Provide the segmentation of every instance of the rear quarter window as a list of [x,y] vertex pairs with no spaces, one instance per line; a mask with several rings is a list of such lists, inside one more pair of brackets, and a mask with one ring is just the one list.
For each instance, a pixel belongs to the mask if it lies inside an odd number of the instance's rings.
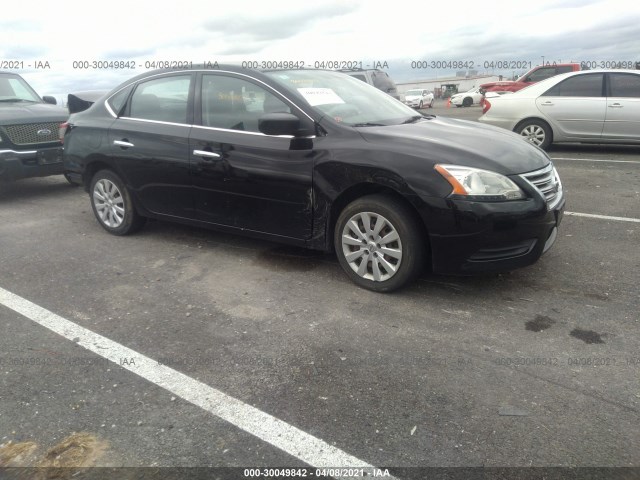
[[129,85],[131,86],[126,87],[109,98],[107,102],[113,112],[116,116],[120,115],[132,89],[133,89],[133,85]]

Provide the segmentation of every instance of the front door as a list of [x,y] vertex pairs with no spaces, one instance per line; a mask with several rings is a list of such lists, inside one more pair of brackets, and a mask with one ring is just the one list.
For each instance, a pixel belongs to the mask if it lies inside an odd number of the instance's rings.
[[297,239],[309,239],[312,229],[312,172],[314,160],[313,141],[300,142],[289,137],[264,135],[258,129],[258,119],[265,113],[287,112],[295,114],[308,124],[310,120],[285,99],[267,86],[245,75],[222,73],[203,73],[199,78],[196,100],[196,120],[200,120],[191,132],[189,150],[198,219],[210,223]]
[[603,92],[603,73],[598,73],[573,76],[559,83],[536,99],[536,107],[553,122],[566,138],[572,138],[578,140],[582,138],[587,138],[591,140],[599,138],[603,130],[606,107],[606,98]]

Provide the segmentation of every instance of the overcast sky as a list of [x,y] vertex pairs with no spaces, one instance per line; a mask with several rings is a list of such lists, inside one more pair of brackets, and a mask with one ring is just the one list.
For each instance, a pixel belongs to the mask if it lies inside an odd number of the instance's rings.
[[[91,89],[110,89],[125,79],[144,72],[145,61],[172,60],[234,62],[272,60],[300,61],[309,66],[322,61],[347,60],[370,65],[374,62],[387,62],[389,74],[398,82],[443,77],[453,73],[449,68],[411,69],[411,61],[461,61],[474,63],[474,69],[485,73],[484,63],[494,61],[526,61],[536,65],[544,61],[640,61],[640,4],[620,0],[453,1],[427,2],[406,0],[282,1],[247,0],[200,2],[185,0],[174,2],[109,0],[98,13],[94,2],[37,2],[4,4],[0,24],[0,60],[23,62],[24,69],[17,69],[42,94],[58,94]],[[134,60],[136,70],[79,70],[73,68],[73,61]],[[50,69],[34,71],[36,61],[49,63]],[[512,74],[513,70],[490,70],[486,73]],[[514,69],[520,73],[528,68]]]

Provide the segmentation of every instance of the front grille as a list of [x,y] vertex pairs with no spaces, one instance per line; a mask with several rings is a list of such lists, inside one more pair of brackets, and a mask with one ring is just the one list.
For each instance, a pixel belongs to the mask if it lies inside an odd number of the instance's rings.
[[59,135],[58,131],[60,122],[48,122],[44,123],[22,124],[4,126],[3,128],[9,139],[14,145],[29,145],[55,142],[59,141]]
[[545,198],[548,208],[552,209],[561,201],[563,193],[561,181],[552,163],[551,163],[542,169],[520,175],[525,180],[535,187],[540,194]]

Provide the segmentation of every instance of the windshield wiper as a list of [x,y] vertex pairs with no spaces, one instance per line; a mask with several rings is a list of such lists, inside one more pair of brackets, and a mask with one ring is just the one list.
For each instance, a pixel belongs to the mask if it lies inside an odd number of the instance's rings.
[[360,127],[379,126],[388,126],[385,124],[369,122],[364,122],[362,123],[357,123],[350,126],[356,127]]
[[421,119],[428,118],[422,115],[416,115],[411,117],[410,117],[406,120],[402,122],[402,124],[406,124],[413,123]]

